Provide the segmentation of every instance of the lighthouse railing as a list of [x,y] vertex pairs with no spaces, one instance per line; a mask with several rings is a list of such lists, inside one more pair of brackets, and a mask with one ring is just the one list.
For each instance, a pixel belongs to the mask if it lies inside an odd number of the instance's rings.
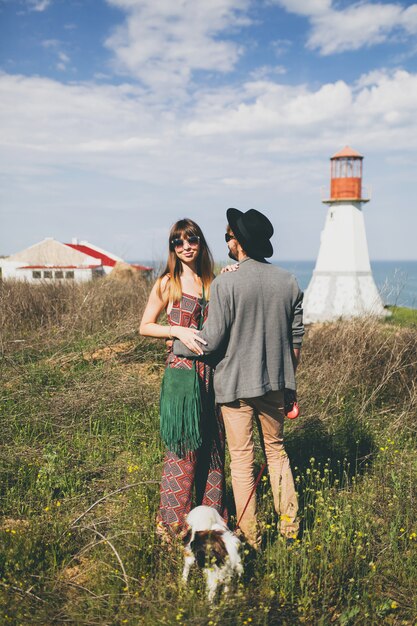
[[[372,193],[372,189],[371,185],[365,185],[367,186],[362,185],[362,189],[361,198],[356,200],[361,200],[367,202],[371,201]],[[329,186],[320,186],[320,196],[322,202],[328,202],[332,200],[330,193]],[[332,199],[336,202],[345,200],[349,200],[352,198],[345,198],[347,199],[339,198]]]

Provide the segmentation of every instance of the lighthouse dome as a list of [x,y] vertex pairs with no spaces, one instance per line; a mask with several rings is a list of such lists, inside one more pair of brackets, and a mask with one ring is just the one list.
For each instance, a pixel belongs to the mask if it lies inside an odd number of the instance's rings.
[[350,147],[346,145],[343,149],[336,153],[331,157],[332,161],[333,159],[346,158],[357,158],[361,159],[365,158],[361,154]]

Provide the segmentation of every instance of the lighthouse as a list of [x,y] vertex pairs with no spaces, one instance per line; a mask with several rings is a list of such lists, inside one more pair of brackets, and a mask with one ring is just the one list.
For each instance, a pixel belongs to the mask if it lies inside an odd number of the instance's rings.
[[304,296],[304,318],[307,323],[365,316],[370,315],[381,317],[387,314],[372,275],[369,257],[362,206],[370,200],[362,193],[363,156],[347,146],[339,152],[333,155],[330,160],[331,165],[330,198],[322,201],[329,206],[324,227],[321,234],[320,247],[313,275]]

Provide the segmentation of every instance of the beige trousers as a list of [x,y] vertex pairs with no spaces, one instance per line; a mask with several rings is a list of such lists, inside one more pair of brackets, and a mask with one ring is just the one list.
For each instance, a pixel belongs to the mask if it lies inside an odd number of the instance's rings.
[[[231,477],[238,521],[245,507],[254,485],[254,448],[253,429],[254,419],[258,418],[269,471],[275,509],[279,517],[279,530],[284,537],[296,537],[299,525],[297,520],[298,504],[293,477],[288,458],[283,445],[284,400],[282,391],[270,391],[262,397],[243,399],[221,405],[226,432],[226,436],[231,458]],[[256,494],[253,494],[240,523],[240,527],[249,543],[257,547],[259,543],[256,514]]]

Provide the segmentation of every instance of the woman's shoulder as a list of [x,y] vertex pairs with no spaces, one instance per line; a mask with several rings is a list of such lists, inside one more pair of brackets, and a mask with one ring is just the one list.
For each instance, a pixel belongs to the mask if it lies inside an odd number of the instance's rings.
[[171,277],[170,274],[166,274],[158,278],[158,281],[157,281],[162,291],[163,290],[164,291],[167,287],[169,281]]

